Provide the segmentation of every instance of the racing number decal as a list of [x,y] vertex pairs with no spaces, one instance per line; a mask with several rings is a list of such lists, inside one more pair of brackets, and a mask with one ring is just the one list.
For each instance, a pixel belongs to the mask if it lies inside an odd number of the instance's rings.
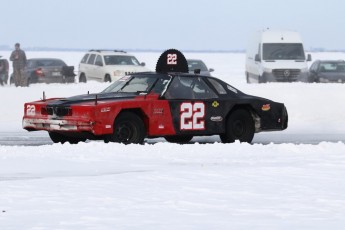
[[193,129],[193,125],[192,123],[194,119],[192,121],[193,113],[193,104],[189,103],[182,103],[180,109],[180,129],[183,130],[191,130]]
[[167,54],[167,64],[170,65],[176,65],[177,63],[177,54]]
[[34,116],[35,114],[35,105],[27,105],[26,110],[26,114],[29,116]]
[[204,119],[205,113],[205,107],[204,103],[200,102],[195,103],[193,104],[189,102],[186,102],[181,104],[180,109],[180,130],[204,130],[205,128],[205,123]]

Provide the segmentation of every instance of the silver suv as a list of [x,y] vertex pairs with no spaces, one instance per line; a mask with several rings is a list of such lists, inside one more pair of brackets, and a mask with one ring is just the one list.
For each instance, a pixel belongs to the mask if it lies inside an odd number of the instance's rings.
[[79,82],[86,82],[89,80],[94,80],[102,82],[113,82],[126,75],[137,72],[146,72],[151,71],[144,67],[146,63],[139,63],[136,57],[123,51],[113,50],[91,50],[85,54],[81,61],[79,65]]

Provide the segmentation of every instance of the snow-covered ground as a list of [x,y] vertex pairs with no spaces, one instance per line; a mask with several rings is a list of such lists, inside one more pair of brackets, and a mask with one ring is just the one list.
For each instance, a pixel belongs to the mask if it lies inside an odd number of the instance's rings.
[[[101,142],[89,142],[76,145],[14,146],[0,146],[0,229],[266,229],[343,229],[345,224],[345,146],[344,142],[311,144],[261,144],[257,141],[254,145],[236,143],[232,144],[191,144],[183,145],[163,143],[137,145],[105,144]],[[269,143],[271,137],[297,136],[312,139],[314,135],[345,136],[345,104],[345,84],[312,84],[296,83],[246,84],[244,74],[244,54],[218,53],[186,53],[187,58],[202,58],[210,68],[215,68],[214,75],[231,84],[244,92],[285,103],[289,114],[289,126],[287,130],[260,136],[264,143]],[[0,94],[2,107],[0,115],[0,132],[27,132],[20,129],[24,102],[40,99],[44,90],[47,97],[68,96],[89,92],[99,92],[109,84],[89,82],[85,84],[69,84],[33,85],[27,88],[16,88],[12,86],[0,87]],[[83,52],[27,52],[27,57],[58,57],[77,68]],[[134,53],[140,61],[146,62],[148,68],[154,69],[159,53]],[[345,53],[312,53],[313,59],[345,59]],[[8,57],[10,52],[0,52],[2,56]]]

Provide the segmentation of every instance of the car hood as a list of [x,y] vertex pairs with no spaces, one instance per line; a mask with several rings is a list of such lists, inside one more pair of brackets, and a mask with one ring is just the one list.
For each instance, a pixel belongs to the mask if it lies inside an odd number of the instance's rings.
[[59,99],[49,102],[48,105],[53,106],[67,106],[81,104],[86,104],[92,102],[108,101],[127,100],[131,100],[135,98],[139,94],[135,93],[131,93],[115,92],[113,93],[107,93],[91,94],[87,94],[70,97],[61,99]]
[[276,60],[274,61],[264,61],[263,60],[262,65],[264,68],[273,69],[303,69],[307,68],[307,65],[305,61],[286,60]]

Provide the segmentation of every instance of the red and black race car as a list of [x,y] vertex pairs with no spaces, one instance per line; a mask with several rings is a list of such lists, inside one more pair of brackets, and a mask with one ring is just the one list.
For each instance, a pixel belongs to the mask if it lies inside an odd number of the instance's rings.
[[39,101],[25,103],[24,107],[23,128],[29,131],[44,130],[48,131],[53,142],[58,143],[70,142],[75,143],[89,139],[126,143],[143,143],[145,138],[164,137],[168,142],[184,143],[188,142],[195,136],[220,135],[221,142],[228,143],[238,140],[242,142],[251,142],[255,133],[263,131],[283,130],[287,128],[288,120],[287,111],[284,104],[258,97],[248,95],[217,78],[188,73],[188,64],[182,53],[175,49],[171,49],[164,52],[157,61],[156,72],[137,73],[126,76],[115,82],[98,94],[88,94],[65,98],[43,99]]

